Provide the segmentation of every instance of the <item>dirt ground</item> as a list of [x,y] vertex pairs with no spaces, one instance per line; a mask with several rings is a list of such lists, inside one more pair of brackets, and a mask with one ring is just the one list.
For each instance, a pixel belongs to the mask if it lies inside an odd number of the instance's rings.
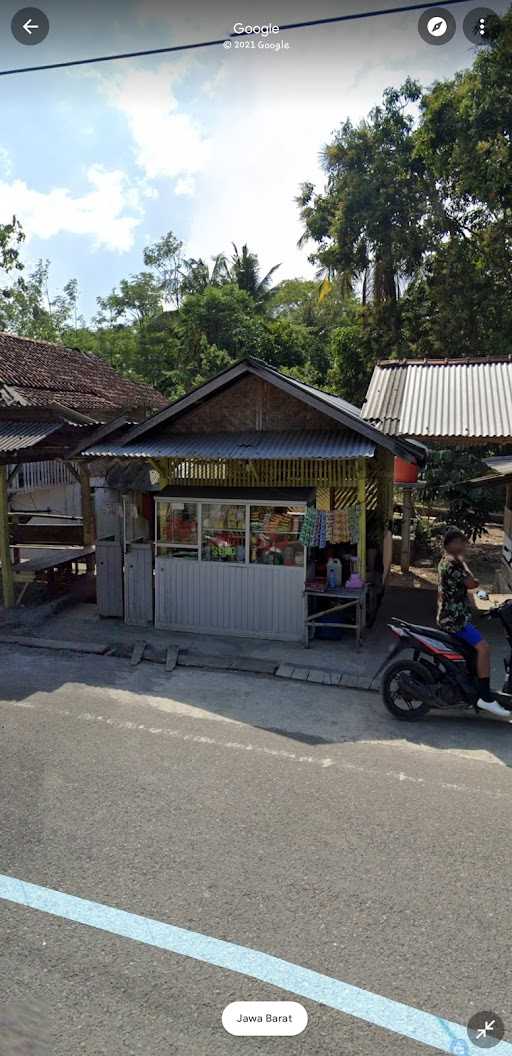
[[[503,541],[503,528],[489,525],[486,534],[476,544],[471,544],[468,550],[468,563],[473,573],[480,582],[482,588],[492,592],[497,570],[500,564]],[[435,554],[418,560],[411,568],[409,573],[402,575],[399,565],[392,565],[388,583],[389,587],[410,587],[418,589],[437,590],[437,566],[438,558]]]

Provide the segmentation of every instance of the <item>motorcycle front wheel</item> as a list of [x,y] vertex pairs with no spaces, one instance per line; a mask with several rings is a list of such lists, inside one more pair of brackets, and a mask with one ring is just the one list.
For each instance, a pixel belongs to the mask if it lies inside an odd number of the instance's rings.
[[382,687],[382,695],[386,707],[394,717],[402,721],[417,721],[426,715],[430,709],[430,705],[419,699],[415,699],[409,692],[405,694],[400,683],[400,676],[405,675],[415,682],[425,685],[432,685],[435,680],[429,671],[427,665],[405,658],[394,663],[384,672]]

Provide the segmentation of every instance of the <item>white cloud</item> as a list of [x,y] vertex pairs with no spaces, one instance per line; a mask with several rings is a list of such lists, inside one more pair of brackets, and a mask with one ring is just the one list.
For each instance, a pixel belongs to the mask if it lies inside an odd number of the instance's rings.
[[149,194],[144,186],[137,187],[130,183],[125,173],[119,170],[108,171],[97,164],[86,172],[91,189],[83,195],[74,196],[68,188],[56,187],[44,193],[30,187],[22,180],[0,180],[1,221],[5,221],[14,214],[21,217],[26,236],[47,239],[63,233],[92,237],[94,247],[113,251],[126,252],[133,246],[135,230],[142,220],[142,200]]
[[206,179],[199,174],[187,246],[189,255],[206,257],[228,249],[231,241],[245,242],[258,253],[264,270],[279,262],[283,263],[274,281],[293,275],[315,274],[307,258],[316,247],[296,248],[303,228],[295,198],[302,182],[311,181],[320,189],[326,182],[320,164],[320,151],[347,117],[357,124],[381,99],[383,90],[390,85],[400,86],[407,75],[419,75],[425,84],[453,72],[453,67],[465,64],[447,50],[426,47],[417,33],[417,13],[411,13],[402,20],[375,20],[345,28],[324,27],[307,33],[288,33],[289,50],[274,55],[260,50],[232,51],[220,60],[223,76],[221,98],[212,119],[212,151]]
[[191,193],[178,187],[190,186],[190,177],[206,169],[210,155],[210,144],[198,120],[180,109],[173,89],[175,82],[182,78],[187,68],[187,62],[178,62],[172,64],[166,63],[154,71],[131,68],[124,72],[111,78],[102,77],[102,89],[110,104],[125,115],[133,139],[135,160],[147,179],[153,180],[162,179],[178,179],[177,193]]
[[179,178],[175,186],[175,194],[178,196],[186,196],[191,197],[195,194],[196,186],[196,182],[193,176],[185,176]]
[[13,172],[13,168],[11,155],[7,148],[0,146],[0,175],[6,179],[11,179]]

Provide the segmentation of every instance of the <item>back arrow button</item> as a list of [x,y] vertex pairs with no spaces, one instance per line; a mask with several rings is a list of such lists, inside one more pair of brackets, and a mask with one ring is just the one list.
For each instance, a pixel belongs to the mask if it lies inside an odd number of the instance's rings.
[[11,30],[13,35],[18,42],[25,45],[35,45],[41,43],[47,36],[49,32],[49,21],[45,13],[41,9],[30,7],[18,10],[12,19],[11,24]]

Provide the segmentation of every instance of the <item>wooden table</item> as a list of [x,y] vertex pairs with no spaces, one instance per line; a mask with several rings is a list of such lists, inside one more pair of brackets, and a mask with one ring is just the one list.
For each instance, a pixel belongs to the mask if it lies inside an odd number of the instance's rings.
[[94,545],[83,548],[73,547],[62,549],[47,550],[45,554],[16,563],[13,567],[15,580],[24,584],[23,588],[16,602],[19,605],[30,583],[37,579],[46,579],[50,589],[53,584],[58,573],[74,567],[75,574],[78,574],[78,563],[84,561],[88,569],[95,551]]
[[[304,644],[307,649],[310,645],[310,630],[319,627],[335,627],[355,631],[357,646],[360,647],[362,634],[366,624],[366,612],[367,584],[356,590],[350,590],[346,588],[324,589],[306,588],[304,592]],[[338,604],[332,605],[328,611],[330,613],[343,613],[351,607],[355,607],[355,621],[351,623],[321,619],[326,613],[309,613],[309,597],[329,598]]]

